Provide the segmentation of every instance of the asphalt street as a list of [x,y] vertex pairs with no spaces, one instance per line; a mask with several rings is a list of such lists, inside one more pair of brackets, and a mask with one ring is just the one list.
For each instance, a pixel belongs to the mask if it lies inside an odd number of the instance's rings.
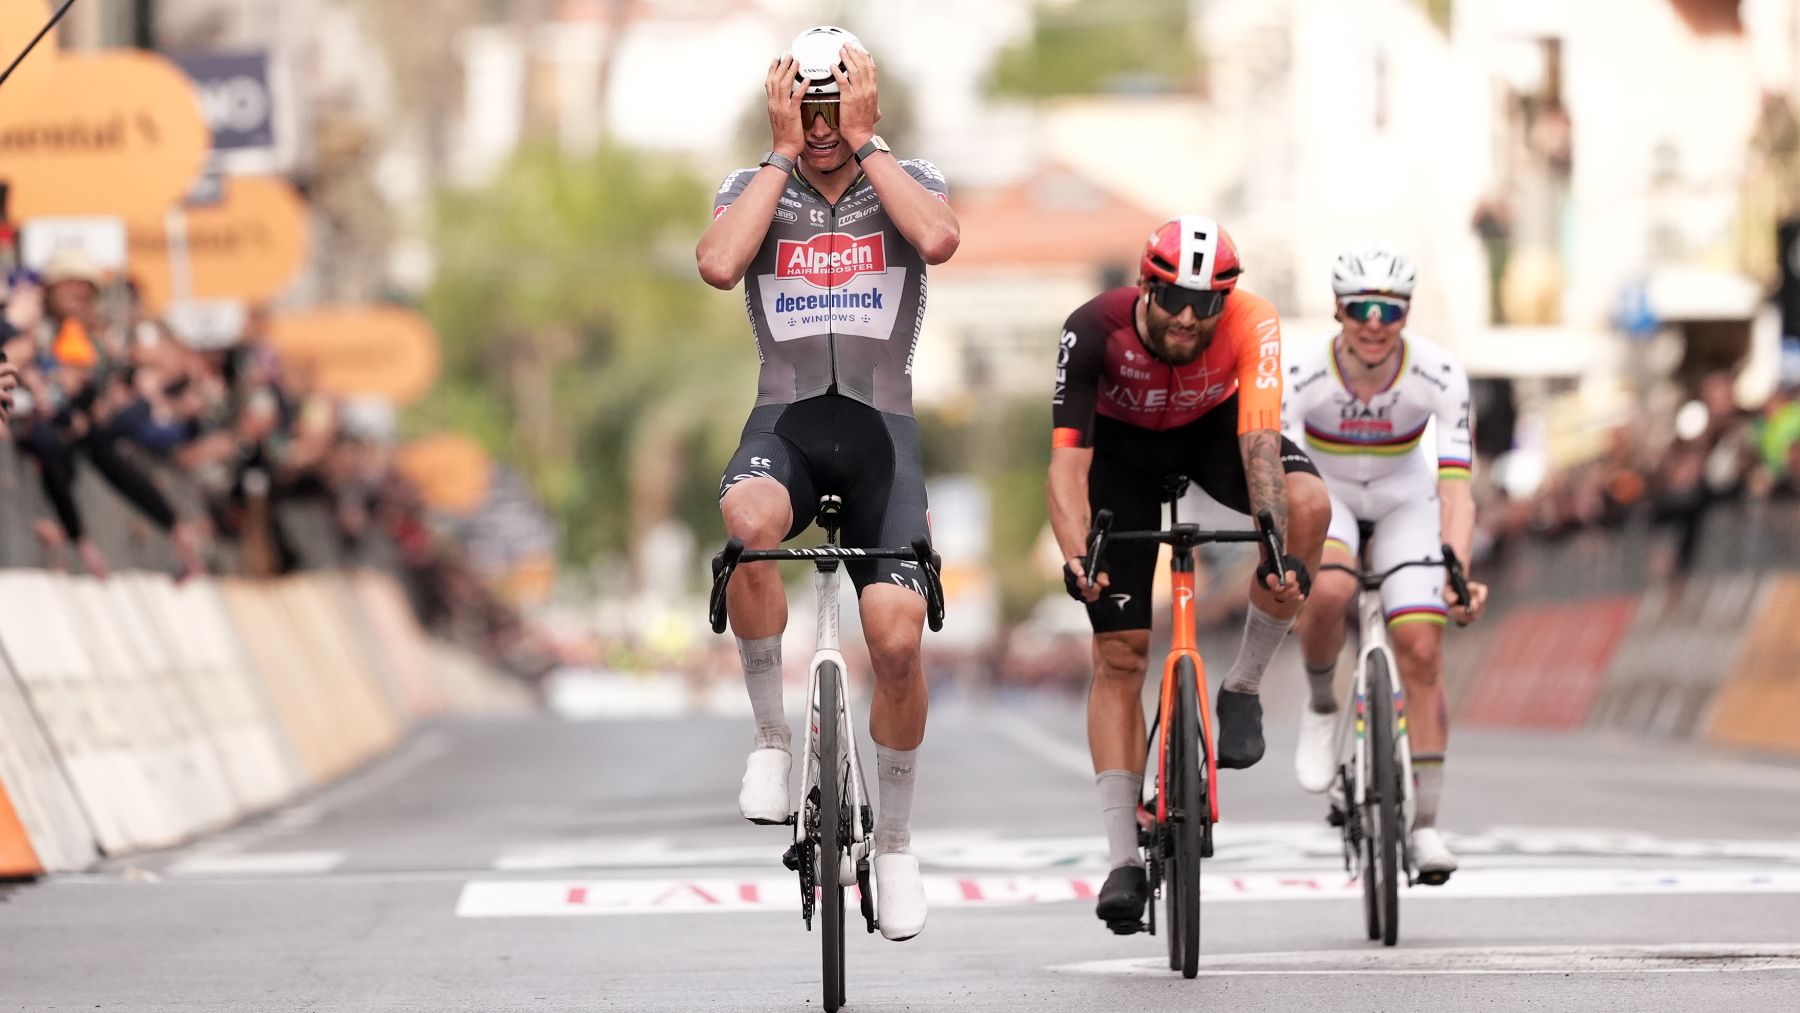
[[[1093,916],[1091,897],[1106,869],[1079,701],[1049,697],[968,699],[939,694],[922,756],[915,845],[928,874],[933,913],[920,937],[899,945],[857,931],[847,947],[851,1011],[953,1010],[1230,1009],[1793,1009],[1800,1005],[1800,765],[1644,741],[1458,730],[1451,747],[1443,821],[1465,864],[1448,886],[1403,894],[1400,946],[1387,950],[1362,939],[1358,887],[1348,881],[1320,800],[1293,785],[1291,751],[1299,680],[1287,658],[1268,677],[1269,755],[1257,768],[1223,775],[1217,856],[1206,866],[1202,976],[1187,982],[1167,970],[1160,938],[1111,936]],[[779,866],[786,830],[748,826],[735,816],[735,788],[750,735],[745,717],[665,717],[583,722],[550,716],[429,726],[395,754],[307,801],[187,847],[0,891],[0,1010],[805,1010],[819,1007],[818,940],[801,925],[794,879]]]

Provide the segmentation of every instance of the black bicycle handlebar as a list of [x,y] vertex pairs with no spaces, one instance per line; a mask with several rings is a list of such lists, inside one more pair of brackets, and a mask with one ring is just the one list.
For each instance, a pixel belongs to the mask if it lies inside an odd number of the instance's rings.
[[[1170,545],[1180,549],[1190,549],[1201,544],[1238,542],[1243,543],[1260,543],[1267,558],[1278,561],[1283,558],[1282,539],[1274,524],[1271,513],[1265,509],[1256,514],[1257,530],[1237,529],[1206,530],[1190,523],[1178,523],[1165,530],[1118,532],[1111,531],[1113,516],[1110,510],[1102,509],[1096,512],[1087,540],[1088,551],[1084,577],[1091,585],[1103,571],[1104,552],[1110,542],[1153,542]],[[1285,582],[1285,575],[1277,579]]]
[[712,560],[713,584],[709,600],[709,620],[714,633],[724,633],[727,624],[726,607],[728,584],[738,564],[755,562],[805,560],[817,563],[826,560],[891,559],[917,562],[922,573],[930,627],[933,632],[941,632],[945,611],[944,595],[940,579],[941,559],[931,548],[927,540],[920,538],[907,547],[875,549],[848,548],[830,545],[806,548],[748,550],[739,539],[732,538]]
[[1399,571],[1409,567],[1443,567],[1460,604],[1467,607],[1472,601],[1465,570],[1451,545],[1445,544],[1440,546],[1442,558],[1405,561],[1379,573],[1370,573],[1355,567],[1334,563],[1321,565],[1320,570],[1335,570],[1349,574],[1366,590],[1378,590],[1385,581]]

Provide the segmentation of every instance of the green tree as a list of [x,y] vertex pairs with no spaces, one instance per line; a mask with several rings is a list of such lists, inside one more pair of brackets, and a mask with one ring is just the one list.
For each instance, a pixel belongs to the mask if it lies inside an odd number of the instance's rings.
[[1071,3],[1038,6],[1029,36],[1001,53],[994,70],[993,87],[995,93],[1031,99],[1116,92],[1180,92],[1196,88],[1201,61],[1192,39],[1187,0],[1142,0],[1126,5],[1107,0],[1075,0]]
[[754,389],[755,357],[737,297],[708,289],[696,278],[692,247],[706,220],[708,185],[672,165],[612,145],[592,157],[569,160],[548,144],[522,149],[488,187],[440,196],[434,228],[439,271],[424,303],[443,340],[443,373],[437,388],[408,422],[415,431],[444,427],[464,430],[526,475],[562,527],[565,558],[579,562],[629,546],[633,532],[674,512],[702,531],[717,524],[716,509],[701,491],[713,487]]
[[1448,33],[1452,26],[1454,0],[1418,0],[1426,10],[1431,19],[1441,30]]
[[920,417],[924,456],[930,473],[961,473],[976,476],[987,489],[991,506],[991,559],[1000,591],[1003,622],[1012,623],[1024,618],[1051,587],[1038,573],[1031,555],[1047,519],[1045,486],[1050,456],[1050,424],[1048,406],[1040,399],[997,399],[981,401],[966,412],[921,412]]

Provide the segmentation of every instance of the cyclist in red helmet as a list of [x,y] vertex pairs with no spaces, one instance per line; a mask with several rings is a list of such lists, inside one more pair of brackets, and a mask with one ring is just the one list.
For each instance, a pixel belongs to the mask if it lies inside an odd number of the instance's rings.
[[1246,513],[1268,508],[1290,553],[1276,566],[1266,561],[1253,580],[1241,650],[1218,693],[1217,757],[1221,768],[1248,768],[1264,754],[1258,686],[1268,662],[1293,623],[1319,559],[1330,516],[1329,494],[1306,454],[1281,435],[1282,373],[1279,317],[1270,302],[1237,286],[1241,268],[1236,246],[1215,220],[1187,214],[1159,225],[1147,241],[1138,283],[1100,294],[1070,315],[1061,338],[1053,402],[1053,447],[1047,487],[1051,525],[1065,557],[1065,582],[1072,596],[1086,604],[1095,640],[1087,726],[1113,867],[1098,897],[1097,915],[1107,922],[1139,920],[1148,891],[1137,840],[1146,740],[1142,687],[1148,664],[1156,544],[1120,542],[1107,551],[1107,571],[1090,580],[1082,553],[1094,510],[1111,509],[1118,530],[1159,529],[1164,477],[1184,474],[1224,506]]

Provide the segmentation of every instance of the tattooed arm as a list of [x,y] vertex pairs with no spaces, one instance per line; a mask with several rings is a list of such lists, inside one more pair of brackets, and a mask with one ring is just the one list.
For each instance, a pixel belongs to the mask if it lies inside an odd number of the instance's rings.
[[[1269,510],[1284,547],[1287,543],[1289,515],[1280,436],[1275,430],[1257,429],[1239,435],[1252,511]],[[1279,566],[1272,560],[1265,559],[1262,567],[1258,569],[1254,582],[1272,594],[1274,605],[1284,607],[1304,599],[1309,581],[1305,573],[1305,564],[1284,550],[1284,556]],[[1279,579],[1275,573],[1283,571]]]
[[1288,507],[1286,498],[1284,468],[1281,458],[1281,440],[1278,431],[1267,429],[1256,429],[1240,435],[1240,445],[1253,513],[1266,508],[1273,516],[1276,530],[1286,544],[1287,536]]

